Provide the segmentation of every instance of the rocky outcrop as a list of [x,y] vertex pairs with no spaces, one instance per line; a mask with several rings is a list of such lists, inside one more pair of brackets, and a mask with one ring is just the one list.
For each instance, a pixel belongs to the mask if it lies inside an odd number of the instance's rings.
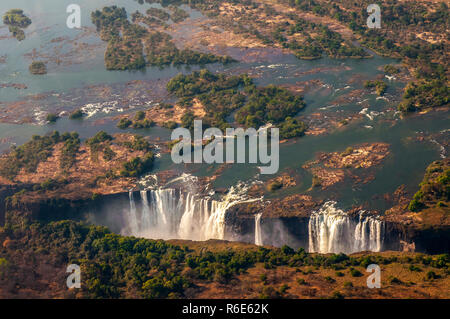
[[313,187],[320,186],[325,189],[342,182],[347,178],[352,178],[354,183],[367,183],[375,178],[367,169],[379,165],[389,154],[389,145],[385,143],[374,143],[370,144],[366,143],[365,144],[357,145],[353,147],[348,147],[344,152],[318,153],[315,160],[305,163],[302,167],[313,174]]
[[[120,229],[116,227],[118,219],[119,212],[122,212],[129,207],[128,193],[118,193],[91,198],[89,197],[75,199],[59,198],[50,198],[44,199],[40,198],[36,200],[24,201],[18,196],[18,200],[8,200],[0,210],[0,219],[2,225],[6,222],[15,224],[18,223],[36,221],[46,222],[71,219],[73,220],[93,222],[107,226],[113,231],[119,231]],[[0,190],[0,200],[16,193],[15,189]]]
[[[255,215],[263,213],[260,222],[263,245],[280,246],[285,244],[295,248],[302,247],[309,250],[309,237],[308,226],[311,213],[318,208],[321,204],[306,201],[301,195],[294,195],[281,200],[276,200],[266,204],[252,203],[245,203],[237,205],[229,209],[226,216],[226,234],[224,239],[249,243],[255,243]],[[384,223],[384,234],[382,242],[382,250],[405,251],[413,251],[431,254],[450,253],[450,227],[446,226],[424,227],[419,227],[413,223],[394,221],[389,218],[381,217]],[[358,219],[357,208],[348,212],[351,218]]]
[[398,223],[390,221],[386,221],[386,230],[383,248],[384,250],[407,251],[412,251],[430,254],[450,253],[450,227],[446,226],[438,227],[434,227],[420,228],[412,224],[408,224]]
[[[281,247],[279,246],[287,245],[296,249],[301,247],[308,248],[308,226],[309,218],[300,216],[296,217],[261,217],[261,235],[263,245]],[[249,243],[255,243],[255,216],[244,215],[240,215],[239,209],[239,205],[231,208],[227,213],[226,218],[225,239],[228,240]]]

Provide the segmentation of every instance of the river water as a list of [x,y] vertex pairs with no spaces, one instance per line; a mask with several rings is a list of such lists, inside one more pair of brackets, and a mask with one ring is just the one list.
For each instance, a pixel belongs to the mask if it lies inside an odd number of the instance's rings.
[[[151,6],[130,0],[103,1],[97,0],[77,1],[82,10],[82,30],[73,30],[66,27],[66,8],[73,0],[1,0],[0,15],[12,8],[22,8],[33,22],[25,31],[26,39],[21,42],[9,37],[8,28],[0,23],[0,57],[6,57],[5,63],[0,63],[0,84],[25,84],[26,90],[9,87],[0,88],[0,151],[6,151],[13,144],[22,144],[34,134],[44,134],[55,129],[61,131],[78,131],[84,139],[103,129],[110,133],[123,132],[115,127],[117,120],[112,117],[122,114],[132,113],[139,109],[145,109],[161,101],[173,101],[164,90],[165,83],[179,72],[188,73],[201,67],[149,68],[143,71],[105,71],[103,56],[106,45],[99,38],[90,22],[90,12],[108,5],[124,6],[129,14],[137,10],[144,12]],[[390,153],[380,166],[370,169],[375,178],[368,183],[356,186],[348,181],[328,190],[316,189],[308,192],[318,198],[337,201],[340,208],[365,203],[370,208],[383,210],[389,206],[381,196],[394,192],[396,188],[404,184],[410,192],[416,190],[426,166],[432,161],[448,155],[440,144],[448,140],[449,112],[435,112],[401,119],[396,109],[406,83],[398,80],[389,81],[389,88],[383,99],[363,88],[363,81],[383,76],[382,66],[399,61],[378,56],[362,60],[346,59],[336,60],[325,58],[312,61],[302,61],[289,54],[267,54],[267,59],[250,62],[207,66],[211,71],[230,74],[249,73],[259,86],[271,84],[290,86],[310,86],[305,92],[306,109],[299,116],[310,125],[326,130],[324,134],[307,136],[282,144],[280,148],[280,171],[292,171],[300,177],[297,186],[280,191],[276,196],[309,191],[312,175],[301,167],[304,163],[313,159],[317,152],[340,152],[353,145],[370,142],[384,142],[390,145]],[[226,169],[214,183],[215,187],[229,187],[243,181],[270,178],[260,175],[257,165],[236,164]],[[200,176],[209,175],[218,165],[194,165],[187,167],[172,164],[168,155],[164,155],[156,162],[156,170],[170,169],[189,170]],[[91,111],[90,117],[82,121],[72,121],[64,117],[53,124],[46,124],[44,119],[48,112],[67,113],[81,107]],[[47,61],[48,74],[41,76],[30,75],[27,69],[33,58]],[[169,139],[171,131],[161,128],[128,131],[144,135]],[[337,128],[330,123],[350,118],[349,125]],[[189,10],[192,19],[205,19],[198,11]],[[130,82],[142,81],[142,86],[129,88]],[[246,52],[236,49],[233,56],[238,58]]]

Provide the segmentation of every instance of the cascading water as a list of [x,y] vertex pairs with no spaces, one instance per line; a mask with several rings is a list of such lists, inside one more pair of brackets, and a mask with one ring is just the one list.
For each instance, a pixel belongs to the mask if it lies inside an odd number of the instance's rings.
[[140,191],[141,199],[141,210],[136,209],[136,204],[131,191],[130,194],[130,209],[125,219],[127,225],[122,229],[122,234],[155,239],[173,239],[177,238],[195,240],[224,239],[225,233],[225,215],[227,210],[232,206],[238,203],[254,201],[258,199],[247,199],[245,196],[247,189],[244,185],[238,185],[235,187],[231,187],[227,195],[220,200],[215,200],[208,198],[199,198],[196,194],[188,193],[173,189],[160,189],[144,191]]
[[319,211],[313,213],[310,218],[308,227],[309,235],[309,251],[323,253],[351,253],[361,251],[381,251],[384,226],[383,222],[376,218],[370,216],[366,216],[361,212],[357,221],[353,219],[343,211],[335,207],[336,203],[331,201],[325,203]]
[[137,216],[136,208],[133,195],[133,193],[130,189],[129,194],[130,204],[130,208],[128,218],[130,221],[129,226],[129,230],[132,232],[136,232],[138,231]]
[[263,244],[262,240],[261,225],[261,219],[262,213],[260,213],[255,215],[255,244],[259,246],[262,246]]

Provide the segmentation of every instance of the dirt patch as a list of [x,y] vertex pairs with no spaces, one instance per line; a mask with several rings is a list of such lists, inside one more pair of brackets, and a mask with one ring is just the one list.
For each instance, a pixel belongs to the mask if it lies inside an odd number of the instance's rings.
[[182,118],[184,114],[189,111],[193,113],[196,118],[203,118],[206,114],[204,106],[197,98],[194,98],[192,102],[192,106],[188,109],[179,105],[180,104],[176,104],[171,108],[165,108],[161,105],[157,106],[151,108],[146,111],[146,118],[153,121],[159,126],[163,126],[171,121],[181,125],[182,121]]

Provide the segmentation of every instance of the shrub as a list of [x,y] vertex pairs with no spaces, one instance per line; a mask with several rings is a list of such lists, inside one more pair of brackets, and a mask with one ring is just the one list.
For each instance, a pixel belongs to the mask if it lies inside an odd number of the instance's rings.
[[412,264],[409,266],[409,270],[412,271],[417,272],[421,272],[422,270],[421,268]]
[[433,271],[428,271],[425,276],[425,280],[431,281],[430,280],[438,279],[440,277]]
[[121,129],[125,129],[131,126],[132,125],[132,121],[127,118],[121,118],[118,123],[117,126],[117,127]]
[[29,67],[29,69],[30,73],[36,75],[42,75],[47,73],[47,69],[45,63],[43,62],[39,62],[33,61]]
[[447,207],[446,203],[445,203],[441,201],[440,201],[435,205],[438,207]]
[[108,134],[104,131],[100,131],[92,137],[86,140],[86,143],[90,150],[91,160],[96,161],[98,160],[98,156],[99,152],[103,152],[103,156],[104,160],[108,161],[112,159],[115,155],[115,154],[110,147],[111,142],[114,138]]
[[137,177],[150,170],[153,166],[154,157],[153,153],[149,152],[148,154],[143,157],[145,158],[137,157],[135,158],[130,161],[123,164],[123,168],[121,172],[121,175],[125,177]]
[[125,146],[132,150],[137,151],[148,151],[152,148],[151,147],[149,143],[143,136],[139,135],[134,135],[133,138],[132,142],[127,141],[123,143]]
[[70,133],[64,133],[61,137],[64,142],[64,145],[62,149],[60,161],[60,168],[67,169],[73,166],[76,160],[76,156],[78,152],[81,142],[78,133],[74,132]]
[[76,110],[69,115],[69,119],[81,119],[84,115],[83,111],[81,109],[77,109],[79,110]]
[[394,74],[398,74],[400,71],[397,67],[388,64],[384,66],[384,71],[386,74],[390,74],[390,75]]
[[103,130],[98,132],[95,135],[87,141],[88,145],[91,145],[113,140],[113,137],[104,131]]
[[354,151],[352,147],[347,147],[345,151],[341,153],[341,156],[344,157],[349,155],[353,153],[353,151]]
[[267,189],[272,192],[282,188],[283,187],[283,183],[277,180],[276,180],[272,182],[267,186]]
[[260,279],[265,285],[267,281],[267,275],[265,274],[261,274],[260,277]]
[[0,279],[2,279],[3,275],[4,277],[9,267],[9,263],[6,258],[0,258]]
[[286,245],[283,245],[281,248],[281,252],[285,255],[291,256],[289,255],[294,255],[295,253],[294,249],[293,249],[290,247]]
[[25,38],[25,34],[23,30],[16,26],[9,26],[9,31],[13,36],[14,37],[19,41],[23,41]]
[[50,123],[52,123],[56,122],[59,117],[58,115],[53,113],[48,113],[50,114],[47,114],[46,120]]
[[169,122],[165,122],[163,125],[163,127],[167,128],[168,129],[173,129],[177,128],[178,124],[176,122],[172,121],[167,121]]
[[364,83],[364,87],[367,88],[371,88],[375,87],[376,91],[379,96],[381,96],[385,93],[388,86],[385,82],[378,80],[374,81],[367,81]]
[[414,198],[411,202],[410,202],[408,207],[410,211],[415,212],[420,211],[425,205],[417,199]]
[[280,290],[280,294],[285,294],[290,287],[286,284],[284,284],[280,287],[279,292]]
[[192,130],[194,127],[194,118],[195,120],[194,113],[189,111],[183,115],[181,119],[182,123],[182,127],[187,128]]
[[259,296],[260,299],[277,299],[281,298],[281,296],[280,292],[275,289],[271,286],[264,286]]
[[92,192],[91,200],[93,201],[97,200],[100,196],[100,194],[94,192],[93,194]]
[[289,117],[287,117],[282,123],[278,125],[279,129],[280,138],[283,139],[288,139],[290,138],[303,136],[307,128],[307,125],[303,122],[293,118]]
[[305,279],[302,278],[298,278],[297,281],[298,284],[301,285],[306,285],[307,284],[305,280]]
[[136,121],[132,124],[132,127],[135,129],[144,129],[149,128],[155,125],[155,122],[152,121],[147,119],[142,119],[144,120]]
[[350,273],[352,277],[360,277],[364,275],[358,270],[353,268],[350,268]]
[[134,121],[139,121],[144,119],[145,117],[145,112],[141,111],[138,111],[136,114],[134,119],[136,120]]
[[395,277],[391,276],[388,278],[388,282],[392,284],[401,284],[402,282],[401,280]]
[[27,27],[32,23],[31,19],[24,15],[23,10],[19,9],[12,9],[10,10],[4,14],[3,19],[3,23],[6,25],[14,26],[22,28],[26,28]]
[[344,299],[344,295],[340,292],[338,291],[334,291],[331,296],[330,298],[333,299]]
[[115,157],[116,153],[108,146],[109,147],[105,147],[103,151],[103,159],[106,161],[110,161]]
[[323,279],[325,279],[325,281],[329,282],[327,283],[332,283],[336,282],[336,280],[329,276],[327,276]]

